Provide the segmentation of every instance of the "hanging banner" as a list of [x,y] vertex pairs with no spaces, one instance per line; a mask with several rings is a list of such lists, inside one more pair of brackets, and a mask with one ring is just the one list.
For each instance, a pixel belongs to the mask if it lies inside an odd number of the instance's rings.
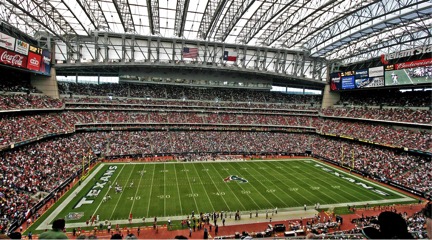
[[12,37],[3,33],[0,33],[0,47],[13,51],[15,46],[15,38]]
[[51,54],[48,50],[44,49],[42,53],[42,62],[40,68],[40,72],[41,72],[46,75],[50,75],[51,63]]
[[28,55],[29,47],[30,45],[28,43],[18,39],[16,41],[15,48],[15,52],[22,54],[27,56]]
[[3,49],[0,49],[0,63],[12,66],[17,67],[25,68],[27,64],[27,57],[17,53]]
[[40,69],[42,56],[32,52],[29,52],[28,58],[27,67],[29,70],[39,71]]

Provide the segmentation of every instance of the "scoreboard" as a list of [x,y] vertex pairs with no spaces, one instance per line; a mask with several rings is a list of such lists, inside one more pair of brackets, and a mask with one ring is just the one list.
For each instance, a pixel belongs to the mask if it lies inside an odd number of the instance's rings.
[[381,67],[376,67],[372,68],[355,70],[342,72],[331,73],[330,78],[331,90],[345,90],[366,88],[383,87],[384,85],[384,69],[381,65]]
[[335,91],[342,90],[362,89],[366,88],[389,87],[399,86],[432,84],[432,58],[425,59],[382,66],[364,69],[357,69],[341,72],[330,73],[330,82],[331,90]]

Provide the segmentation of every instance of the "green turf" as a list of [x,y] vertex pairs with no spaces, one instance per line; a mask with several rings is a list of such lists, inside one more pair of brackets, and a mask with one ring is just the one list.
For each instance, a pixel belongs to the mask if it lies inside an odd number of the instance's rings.
[[[385,86],[404,85],[419,84],[426,83],[430,83],[432,82],[432,78],[425,76],[427,75],[420,77],[413,77],[415,76],[410,77],[409,74],[409,69],[403,69],[399,70],[387,71],[385,73]],[[397,83],[394,83],[392,78],[392,74],[396,74],[398,76],[398,80]]]
[[[326,204],[347,203],[388,199],[398,199],[406,197],[382,187],[366,183],[370,186],[390,194],[389,196],[382,196],[357,184],[352,183],[334,174],[335,169],[316,161],[303,159],[305,160],[271,161],[217,162],[137,164],[103,164],[101,169],[97,173],[94,178],[90,177],[84,188],[75,195],[71,202],[65,203],[54,219],[67,217],[71,213],[78,213],[82,215],[79,219],[67,219],[68,223],[77,223],[84,222],[93,215],[99,215],[101,220],[112,220],[127,219],[132,212],[134,219],[151,219],[155,216],[186,216],[192,212],[233,211],[245,211],[265,209],[301,207],[305,204],[312,206],[318,202],[322,205]],[[103,182],[101,178],[108,168],[114,166],[118,167],[109,179],[113,188],[109,189],[109,182],[104,185],[96,198],[86,198],[95,201],[90,204],[84,204],[78,208],[74,208],[90,191],[95,184]],[[247,184],[236,181],[226,182],[222,180],[231,175],[235,175],[247,179]],[[114,190],[115,182],[123,187],[123,192],[116,194]],[[108,193],[112,198],[106,202],[102,202],[103,197]],[[346,173],[337,171],[347,177],[356,178]],[[129,187],[132,181],[134,186]]]

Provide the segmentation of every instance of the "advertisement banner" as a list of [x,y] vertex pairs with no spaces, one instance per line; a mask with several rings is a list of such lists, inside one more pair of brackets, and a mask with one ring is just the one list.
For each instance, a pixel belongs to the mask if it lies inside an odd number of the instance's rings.
[[356,88],[362,88],[379,87],[383,87],[384,85],[384,76],[380,76],[382,77],[371,77],[360,79],[356,79],[355,82]]
[[377,77],[384,76],[384,73],[383,66],[380,66],[378,67],[369,68],[368,70],[369,74],[369,77]]
[[357,79],[361,79],[368,78],[369,74],[368,76],[368,71],[367,69],[363,69],[361,70],[356,70],[355,73],[355,78]]
[[12,37],[3,33],[0,33],[0,47],[13,51],[15,46],[15,38]]
[[43,49],[41,48],[30,45],[29,47],[29,51],[33,52],[37,54],[42,55],[42,53]]
[[27,56],[28,54],[29,49],[29,45],[28,43],[18,39],[14,42],[16,43],[15,46],[15,52],[22,54]]
[[41,72],[46,75],[50,75],[51,63],[51,54],[48,50],[44,49],[42,53],[42,62],[40,68],[40,72]]
[[400,69],[413,68],[424,66],[432,65],[432,58],[428,58],[430,59],[425,59],[400,63],[394,65],[396,70]]
[[331,73],[330,76],[330,89],[333,91],[340,90],[341,73],[339,72],[334,72],[336,73]]
[[41,62],[42,56],[32,52],[29,52],[28,58],[27,67],[29,70],[39,71],[40,69]]
[[12,66],[17,67],[25,68],[27,64],[27,57],[17,53],[3,49],[0,49],[0,63]]
[[342,89],[354,89],[355,87],[355,77],[353,76],[346,76],[341,78]]

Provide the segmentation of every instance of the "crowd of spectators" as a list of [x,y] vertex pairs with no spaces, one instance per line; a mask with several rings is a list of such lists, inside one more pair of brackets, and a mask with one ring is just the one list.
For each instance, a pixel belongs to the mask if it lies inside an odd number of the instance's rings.
[[[314,239],[320,238],[322,237],[326,239],[364,239],[365,237],[362,229],[370,227],[374,228],[379,227],[378,222],[378,215],[370,216],[363,216],[363,213],[361,218],[351,220],[355,223],[355,228],[348,230],[341,231],[337,231],[330,233],[315,236]],[[424,215],[421,211],[410,215],[405,212],[403,213],[399,213],[394,210],[392,211],[400,215],[405,221],[407,225],[407,231],[412,235],[414,239],[428,239],[430,238],[427,234],[425,226],[426,222],[426,219]]]
[[53,99],[49,97],[44,95],[22,94],[9,94],[7,95],[0,95],[0,110],[6,110],[29,109],[51,109],[55,108],[59,109],[63,106],[63,102],[57,99]]
[[337,108],[330,108],[324,109],[320,112],[326,116],[333,116],[353,118],[359,118],[381,120],[387,121],[408,122],[413,123],[432,124],[432,110],[425,110],[406,108],[385,108],[385,109],[365,107],[355,108],[345,108],[339,107]]
[[28,145],[12,150],[4,151],[0,152],[0,160],[2,164],[0,168],[0,191],[3,195],[0,199],[1,203],[0,208],[1,216],[9,222],[24,217],[27,212],[40,199],[34,199],[31,196],[39,192],[51,192],[79,169],[82,160],[82,156],[89,154],[91,149],[83,138],[83,135],[77,134],[72,136],[43,141]]
[[365,140],[381,144],[399,147],[403,147],[425,151],[432,151],[432,136],[429,130],[412,130],[401,128],[397,128],[392,126],[373,123],[359,122],[353,122],[345,120],[325,119],[322,124],[322,128],[317,131],[319,132],[329,134],[344,136]]
[[65,122],[58,114],[54,113],[44,113],[42,114],[31,114],[19,115],[21,114],[2,115],[0,118],[0,124],[2,127],[0,130],[0,147],[11,144],[20,142],[49,134],[56,133],[63,133],[69,131],[73,131],[73,126]]
[[116,84],[94,84],[72,83],[58,83],[60,94],[67,94],[87,96],[110,96],[113,98],[122,97],[126,97],[148,99],[172,99],[188,101],[191,100],[222,102],[245,102],[274,103],[307,104],[313,103],[317,104],[321,104],[321,96],[317,95],[308,95],[286,94],[279,92],[262,91],[242,89],[208,88],[195,88],[183,86],[165,85],[145,85],[124,83]]
[[0,131],[0,146],[8,145],[53,133],[61,133],[73,131],[76,124],[113,124],[120,123],[141,124],[145,123],[160,124],[224,124],[242,126],[252,125],[269,126],[286,126],[303,128],[310,127],[320,133],[337,135],[369,141],[380,144],[426,151],[432,151],[432,138],[430,132],[426,130],[411,130],[373,123],[356,122],[326,118],[326,119],[315,116],[304,115],[260,114],[251,112],[247,113],[221,112],[214,113],[210,111],[185,112],[165,110],[160,112],[152,111],[81,111],[72,110],[59,112],[35,114],[36,113],[20,114],[6,114],[1,116],[0,123],[3,127]]
[[432,100],[432,96],[431,91],[414,91],[402,92],[397,89],[383,89],[385,90],[365,91],[359,91],[341,92],[340,99],[337,105],[356,106],[387,106],[410,107],[431,107]]
[[1,168],[0,177],[2,189],[6,202],[0,210],[11,220],[21,217],[35,202],[28,197],[39,191],[50,192],[75,171],[80,167],[82,157],[90,152],[99,153],[103,156],[123,155],[128,154],[177,155],[181,160],[188,159],[192,156],[203,156],[201,160],[206,160],[207,156],[216,154],[227,155],[276,154],[281,152],[288,153],[303,153],[307,150],[311,150],[315,154],[338,162],[342,165],[352,166],[354,160],[354,168],[382,181],[392,180],[403,185],[428,194],[432,193],[432,164],[427,157],[418,156],[365,144],[349,142],[310,134],[263,132],[184,131],[109,131],[105,132],[96,132],[76,133],[72,136],[60,137],[27,145],[11,150],[1,152],[0,158],[3,163]]
[[[41,93],[41,92],[31,85],[30,81],[28,80],[17,80],[16,76],[10,76],[10,79],[6,79],[8,78],[4,76],[1,76],[2,78],[0,84],[0,93],[3,92],[25,93]],[[2,75],[6,73],[2,72]]]
[[430,157],[424,156],[418,156],[403,152],[376,147],[372,145],[345,141],[338,139],[314,137],[311,146],[313,153],[322,157],[333,160],[348,167],[353,167],[357,170],[364,172],[373,177],[383,181],[392,181],[424,193],[432,194],[432,176],[431,172],[432,164]]

